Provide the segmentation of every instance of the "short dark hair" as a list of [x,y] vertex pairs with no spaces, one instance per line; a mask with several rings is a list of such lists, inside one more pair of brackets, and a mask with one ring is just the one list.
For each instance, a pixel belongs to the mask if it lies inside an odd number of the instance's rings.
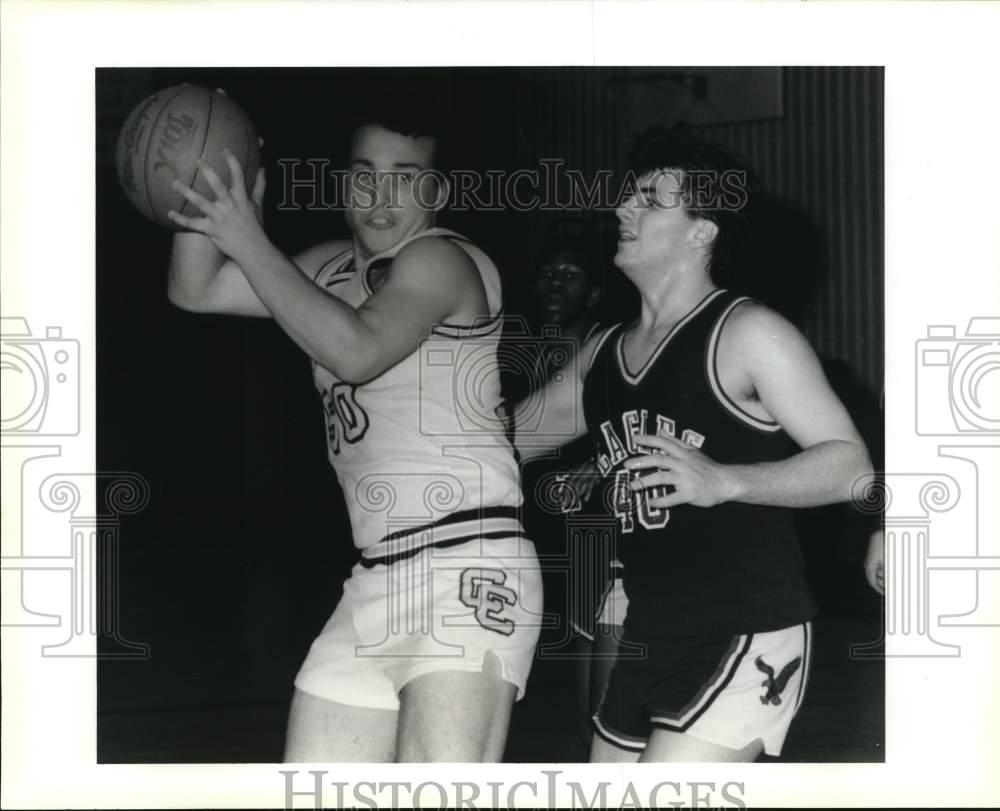
[[378,126],[395,133],[412,138],[425,137],[434,139],[433,168],[444,172],[450,150],[448,146],[450,122],[453,120],[450,83],[444,75],[426,75],[418,70],[414,76],[405,76],[396,71],[370,78],[365,84],[364,98],[356,107],[349,123],[352,133],[365,126]]
[[740,264],[749,241],[751,205],[759,190],[759,180],[747,164],[720,145],[694,135],[687,127],[660,127],[645,131],[637,137],[630,154],[629,167],[636,177],[660,171],[677,170],[681,172],[681,198],[688,217],[705,219],[716,224],[718,233],[711,247],[708,270],[711,278],[716,284],[723,284]]

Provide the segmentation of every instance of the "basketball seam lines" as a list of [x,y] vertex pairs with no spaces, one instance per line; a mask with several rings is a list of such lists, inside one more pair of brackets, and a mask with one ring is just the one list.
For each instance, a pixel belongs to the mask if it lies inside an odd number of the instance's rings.
[[[205,125],[205,131],[203,137],[203,141],[198,154],[200,159],[204,159],[204,152],[211,126],[212,121],[213,105],[212,91],[206,89],[208,94],[208,107]],[[200,170],[196,163],[194,172],[189,185],[193,190]],[[189,201],[185,198],[180,212],[182,215]]]
[[170,98],[166,100],[158,113],[151,123],[149,133],[143,155],[143,168],[144,192],[150,211],[153,215],[155,222],[159,223],[159,219],[149,193],[149,182],[148,173],[149,165],[148,156],[150,145],[153,140],[153,133],[160,118],[172,100],[178,96],[188,85],[182,85]]

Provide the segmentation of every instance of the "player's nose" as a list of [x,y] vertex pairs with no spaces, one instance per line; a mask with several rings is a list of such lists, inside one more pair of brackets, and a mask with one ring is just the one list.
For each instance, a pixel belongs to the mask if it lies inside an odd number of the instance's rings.
[[398,199],[398,186],[394,185],[393,175],[389,172],[383,172],[378,175],[375,187],[375,192],[376,204],[381,207],[388,207],[399,204],[394,202]]

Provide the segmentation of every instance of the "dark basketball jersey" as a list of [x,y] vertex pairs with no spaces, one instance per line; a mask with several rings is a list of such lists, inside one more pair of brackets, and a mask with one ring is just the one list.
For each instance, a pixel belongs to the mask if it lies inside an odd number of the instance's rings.
[[585,382],[583,397],[587,427],[595,443],[599,469],[613,489],[613,507],[618,523],[618,553],[624,565],[624,583],[629,602],[627,625],[645,636],[728,634],[764,632],[802,623],[815,615],[815,605],[804,578],[801,554],[794,531],[792,512],[788,509],[729,502],[707,509],[686,504],[668,509],[649,507],[649,491],[634,492],[628,487],[632,474],[623,467],[624,460],[639,453],[632,438],[641,433],[669,435],[699,448],[714,461],[725,464],[748,464],[785,459],[795,451],[792,442],[778,425],[747,414],[721,390],[716,371],[718,338],[725,320],[743,298],[723,289],[711,292],[670,331],[640,370],[628,369],[623,352],[624,325],[611,331],[597,349]]

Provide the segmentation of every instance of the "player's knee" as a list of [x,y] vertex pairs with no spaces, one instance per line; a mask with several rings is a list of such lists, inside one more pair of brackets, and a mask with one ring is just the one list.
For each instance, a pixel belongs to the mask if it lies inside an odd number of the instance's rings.
[[425,674],[406,685],[400,693],[401,709],[399,737],[399,759],[403,762],[479,762],[499,760],[502,755],[512,705],[517,687],[504,679],[503,661],[495,653],[486,653],[480,672],[444,672]]

